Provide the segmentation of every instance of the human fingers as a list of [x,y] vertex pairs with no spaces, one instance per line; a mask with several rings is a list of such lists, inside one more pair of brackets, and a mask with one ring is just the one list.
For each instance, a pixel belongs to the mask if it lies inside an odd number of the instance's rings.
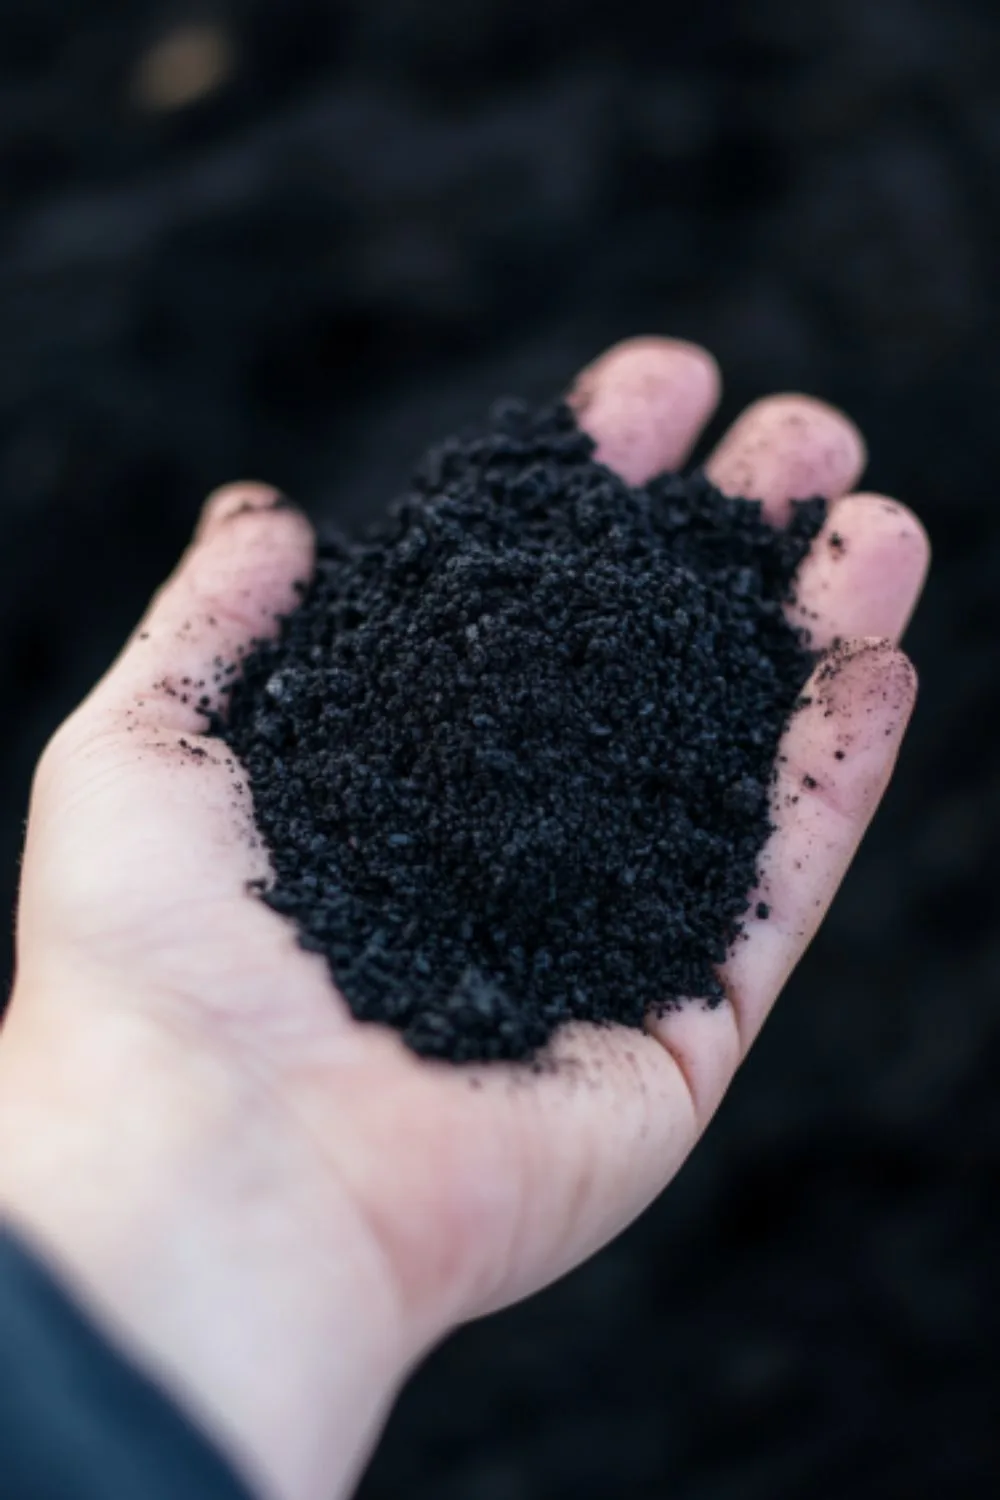
[[866,465],[866,449],[859,431],[846,415],[825,403],[803,395],[789,394],[766,397],[748,407],[724,436],[706,464],[706,474],[717,487],[729,494],[762,501],[765,516],[775,525],[783,525],[789,517],[792,500],[818,497],[835,500],[852,488]]
[[698,346],[683,341],[657,337],[639,337],[622,342],[601,355],[580,374],[568,398],[580,424],[597,443],[596,458],[633,485],[644,483],[658,473],[675,469],[683,463],[717,404],[722,386],[718,366],[710,354]]
[[761,877],[742,931],[723,969],[727,1000],[713,1011],[696,1002],[649,1020],[649,1030],[667,1046],[693,1084],[703,1118],[714,1109],[785,982],[806,949],[827,910],[888,783],[914,703],[917,679],[909,660],[887,640],[869,639],[846,642],[831,651],[815,670],[782,741],[772,802],[774,831],[762,854]]
[[930,544],[920,521],[905,506],[877,494],[852,494],[833,504],[823,527],[801,565],[796,579],[795,600],[788,610],[790,620],[808,630],[813,647],[826,650],[836,640],[870,635],[899,640],[919,597],[929,565]]

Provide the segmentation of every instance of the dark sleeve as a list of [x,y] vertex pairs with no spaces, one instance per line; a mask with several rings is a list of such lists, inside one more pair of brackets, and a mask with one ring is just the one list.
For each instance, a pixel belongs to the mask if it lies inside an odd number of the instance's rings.
[[113,1349],[37,1259],[10,1234],[0,1230],[0,1500],[198,1500],[252,1500],[223,1459],[147,1377]]

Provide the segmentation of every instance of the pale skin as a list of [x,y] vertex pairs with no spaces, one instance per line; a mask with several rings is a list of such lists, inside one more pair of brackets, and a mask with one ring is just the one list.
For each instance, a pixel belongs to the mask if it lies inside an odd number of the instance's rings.
[[[402,1378],[424,1352],[458,1323],[528,1295],[579,1262],[623,1228],[667,1185],[699,1138],[829,904],[889,779],[915,695],[913,669],[895,646],[919,595],[929,555],[922,527],[898,502],[854,491],[866,461],[861,437],[844,414],[795,394],[760,401],[736,422],[707,464],[720,488],[761,499],[777,525],[793,499],[822,493],[834,502],[826,527],[800,571],[795,619],[808,621],[818,647],[845,640],[786,733],[758,898],[771,908],[766,921],[752,915],[723,972],[728,1000],[711,1011],[696,1001],[649,1021],[645,1032],[579,1027],[558,1039],[554,1066],[539,1074],[504,1066],[458,1070],[412,1057],[393,1033],[353,1022],[319,957],[299,950],[293,930],[245,890],[268,870],[242,779],[187,690],[295,605],[294,583],[309,576],[314,538],[306,520],[262,485],[234,485],[210,498],[193,544],[115,665],[48,745],[34,784],[19,911],[17,982],[0,1041],[0,1210],[51,1262],[111,1337],[153,1373],[266,1500],[329,1500],[349,1493]],[[649,337],[616,346],[582,374],[571,396],[603,459],[633,482],[683,463],[719,399],[719,371],[702,349]]]

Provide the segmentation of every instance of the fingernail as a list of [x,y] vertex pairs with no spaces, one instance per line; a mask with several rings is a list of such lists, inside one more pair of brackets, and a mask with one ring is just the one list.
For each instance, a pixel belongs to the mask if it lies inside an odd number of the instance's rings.
[[271,486],[255,482],[230,484],[214,492],[205,503],[196,530],[196,541],[204,542],[241,515],[253,512],[282,509],[297,509],[293,502],[279,490]]

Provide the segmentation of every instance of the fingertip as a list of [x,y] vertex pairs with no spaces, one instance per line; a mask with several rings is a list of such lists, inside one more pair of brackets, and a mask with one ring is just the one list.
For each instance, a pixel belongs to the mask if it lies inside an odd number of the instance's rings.
[[880,635],[897,641],[903,633],[919,599],[930,563],[930,542],[918,518],[904,506],[879,494],[857,493],[846,496],[831,507],[823,527],[799,569],[790,614],[793,622],[806,627],[816,648],[824,648],[837,637]]
[[294,604],[296,587],[307,579],[313,568],[316,540],[313,525],[305,513],[276,488],[256,481],[232,483],[217,490],[206,501],[194,539],[175,576],[176,584],[225,598],[254,597],[265,611],[273,606],[275,613],[283,613]]
[[595,440],[597,460],[618,473],[630,484],[642,484],[658,473],[678,467],[687,456],[721,396],[721,375],[716,361],[705,349],[685,341],[649,335],[624,340],[604,353],[581,373],[567,398],[581,426]]
[[134,724],[192,732],[203,730],[207,714],[218,711],[241,659],[256,643],[274,634],[283,618],[295,608],[314,570],[316,537],[308,517],[273,487],[250,482],[224,486],[208,498],[193,540],[173,574],[154,597],[148,611],[118,659],[88,701],[88,718],[94,723],[96,714],[119,726],[125,711]]
[[584,368],[575,381],[570,393],[570,399],[576,407],[584,406],[595,385],[614,378],[627,378],[639,381],[645,376],[656,378],[667,366],[683,370],[687,377],[695,382],[703,398],[714,403],[720,399],[722,388],[721,370],[715,357],[702,346],[690,341],[664,335],[646,334],[633,336],[615,343]]
[[195,533],[195,542],[200,543],[209,540],[236,518],[247,513],[294,508],[286,496],[277,488],[258,481],[238,481],[221,486],[210,494],[203,505]]
[[753,1039],[781,988],[821,922],[887,786],[917,695],[916,673],[908,657],[888,638],[875,636],[840,642],[823,657],[807,684],[780,745],[772,801],[773,832],[761,858],[758,885],[752,897],[765,905],[767,914],[758,916],[752,904],[741,935],[727,957],[724,976],[746,1046]]
[[845,496],[830,512],[830,523],[836,526],[841,518],[849,519],[851,527],[869,538],[873,550],[877,549],[900,562],[904,560],[907,577],[918,594],[926,577],[932,557],[932,544],[927,530],[917,515],[900,502],[877,492],[861,491]]
[[704,403],[713,409],[721,398],[723,383],[720,365],[710,351],[695,342],[665,335],[646,334],[634,336],[621,341],[610,349],[603,358],[609,366],[623,368],[629,364],[637,373],[644,370],[654,373],[667,365],[679,370],[683,369],[687,379],[692,383]]
[[726,433],[705,467],[710,480],[728,494],[762,501],[766,512],[776,525],[786,521],[791,501],[819,496],[836,500],[854,485],[867,464],[867,449],[860,430],[842,410],[810,396],[792,392],[765,397],[747,408]]
[[763,415],[774,428],[790,433],[801,432],[813,443],[825,437],[832,449],[832,464],[838,474],[843,470],[860,475],[868,464],[868,447],[860,428],[843,409],[832,403],[800,391],[785,391],[762,397],[748,408],[747,415]]
[[[199,529],[195,542],[182,559],[167,592],[173,606],[202,621],[213,631],[223,619],[250,638],[270,632],[276,620],[296,606],[302,586],[312,574],[315,556],[315,533],[307,516],[277,492],[263,487],[232,486],[213,497],[205,528]],[[154,611],[154,617],[163,617],[163,609]]]

